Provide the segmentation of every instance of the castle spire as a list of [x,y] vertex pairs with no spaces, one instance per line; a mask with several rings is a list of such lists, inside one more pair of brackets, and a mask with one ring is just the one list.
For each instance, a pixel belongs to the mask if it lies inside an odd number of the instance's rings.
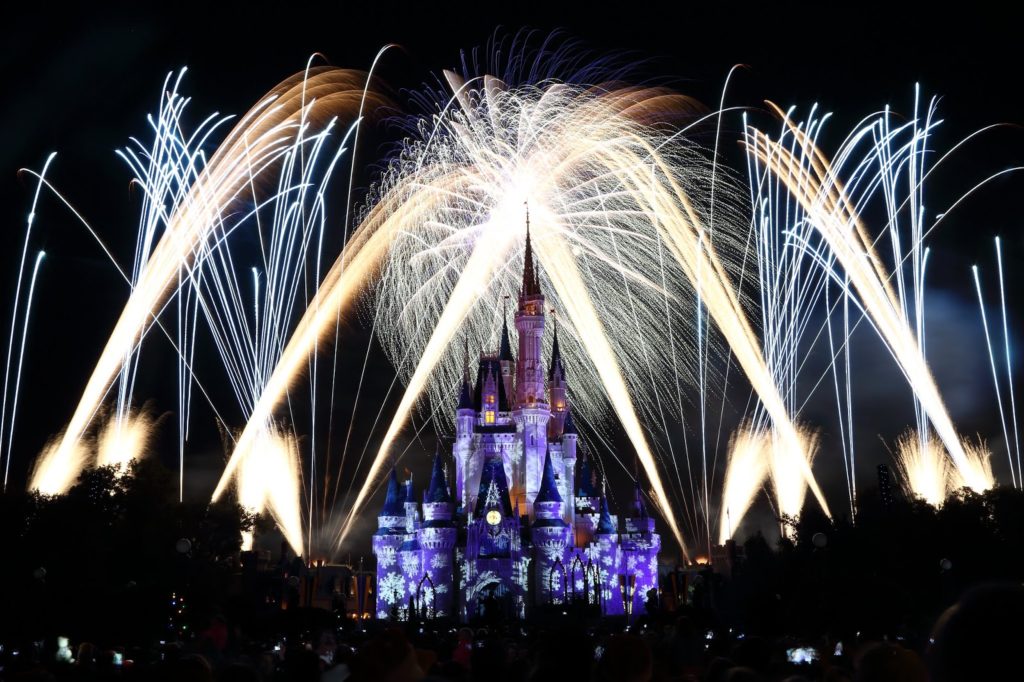
[[615,525],[612,521],[608,504],[607,497],[603,495],[602,500],[602,505],[598,525],[596,530],[596,534],[601,535],[609,535],[617,533]]
[[526,237],[525,248],[523,280],[521,297],[540,295],[540,288],[535,266],[531,241],[529,213],[528,204],[524,203],[526,210]]
[[558,334],[557,314],[552,309],[553,331],[553,340],[551,360],[548,377],[549,382],[553,381],[556,373],[556,367],[559,370],[564,378],[564,369],[562,363]]
[[499,354],[499,361],[506,362],[510,362],[514,360],[512,354],[508,327],[507,322],[507,315],[504,304],[503,307],[503,320]]
[[462,385],[460,391],[459,401],[457,409],[461,410],[466,409],[473,409],[473,402],[472,398],[473,388],[470,377],[469,368],[469,344],[467,335],[465,339],[463,378]]
[[439,447],[435,454],[432,470],[431,478],[427,494],[427,501],[431,503],[452,503],[452,500],[443,468],[443,460]]
[[397,477],[397,471],[393,468],[389,478],[385,501],[382,515],[387,516],[405,516],[404,499]]
[[535,504],[543,502],[562,502],[561,496],[558,489],[551,460],[550,452],[547,452],[545,458],[540,489],[535,499]]

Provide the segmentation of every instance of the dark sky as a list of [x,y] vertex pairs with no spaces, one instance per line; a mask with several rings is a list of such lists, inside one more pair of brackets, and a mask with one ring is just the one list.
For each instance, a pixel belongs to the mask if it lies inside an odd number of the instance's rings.
[[[115,9],[30,9],[28,5],[0,19],[0,73],[6,92],[0,112],[0,195],[4,229],[0,265],[0,292],[11,292],[33,184],[16,172],[22,167],[39,168],[51,150],[59,153],[51,178],[126,263],[130,258],[139,200],[129,192],[127,168],[112,152],[146,131],[144,116],[154,110],[165,73],[188,65],[184,91],[194,99],[194,111],[242,113],[276,82],[301,69],[313,51],[340,67],[367,68],[383,44],[399,43],[382,66],[381,76],[398,87],[416,87],[440,69],[456,65],[460,50],[484,45],[496,30],[505,36],[525,27],[565,32],[599,54],[618,54],[635,63],[639,77],[663,80],[709,104],[716,104],[731,65],[747,64],[730,87],[728,104],[761,108],[763,100],[807,106],[815,102],[836,115],[824,140],[827,149],[861,118],[888,103],[898,111],[909,111],[916,81],[925,93],[943,96],[939,114],[947,121],[936,139],[942,148],[986,124],[1024,122],[1020,37],[1024,10],[988,10],[975,3],[949,14],[937,4],[915,12],[847,3],[822,3],[808,7],[789,3],[650,4],[625,2],[571,6],[565,3],[329,3],[305,7],[298,3],[209,3],[205,5],[169,4],[163,9],[138,3]],[[11,476],[22,477],[33,453],[66,422],[124,299],[126,289],[92,239],[53,199],[43,200],[32,246],[49,252],[38,293]],[[1022,247],[1018,201],[1024,178],[1010,176],[977,193],[932,239],[930,357],[952,413],[966,433],[981,432],[993,441],[998,472],[1005,472],[992,392],[969,276],[970,264],[993,262],[991,235],[1005,236],[1013,323],[1020,338],[1019,263]],[[866,474],[887,456],[875,433],[890,439],[912,420],[908,393],[877,343],[864,333],[855,353]],[[950,170],[934,179],[932,203],[945,205],[982,177],[1024,161],[1024,135],[1009,127],[989,134],[959,153]],[[172,408],[174,377],[169,350],[156,347],[143,366],[140,393],[154,399],[158,413]],[[833,474],[820,474],[837,507],[842,505],[838,458]],[[379,353],[372,358],[380,389],[392,376]],[[828,427],[832,406],[808,410]],[[212,426],[196,438],[215,446],[218,436]],[[163,429],[166,443],[174,443],[172,418]],[[9,304],[1,306],[0,329],[9,321]]]

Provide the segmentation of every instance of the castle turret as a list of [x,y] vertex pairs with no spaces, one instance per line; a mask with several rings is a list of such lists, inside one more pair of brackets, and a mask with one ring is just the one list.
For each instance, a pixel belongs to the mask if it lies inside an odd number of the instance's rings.
[[503,311],[502,327],[498,358],[501,370],[501,376],[506,395],[511,396],[515,396],[514,386],[516,367],[515,359],[512,353],[512,349],[507,321],[507,317]]
[[566,409],[561,438],[561,449],[563,472],[562,486],[564,491],[564,497],[567,501],[565,508],[565,518],[570,527],[575,527],[576,511],[576,505],[572,503],[575,490],[575,481],[577,454],[578,434],[570,409]]
[[426,492],[423,507],[423,521],[417,535],[422,554],[422,575],[417,576],[417,602],[421,611],[426,607],[427,612],[442,618],[453,615],[454,582],[453,578],[454,550],[457,539],[457,531],[454,521],[454,504],[443,467],[442,458],[439,452],[435,457],[429,486]]
[[408,593],[406,581],[398,565],[398,554],[406,534],[406,514],[403,491],[399,484],[396,473],[393,469],[389,479],[383,510],[378,516],[378,529],[373,536],[373,550],[377,563],[376,613],[378,618],[388,618],[392,608],[400,608],[407,600]]
[[621,555],[617,522],[610,512],[607,496],[601,498],[601,509],[595,533],[596,557],[595,562],[597,566],[599,583],[602,587],[601,603],[603,615],[621,615],[625,609],[620,589]]
[[544,328],[544,301],[535,267],[529,228],[528,215],[523,280],[515,322],[519,337],[519,352],[516,364],[516,407],[514,418],[522,434],[523,460],[525,464],[525,489],[526,511],[532,515],[529,501],[535,499],[540,488],[543,462],[547,452],[549,412],[545,383],[545,371],[542,353],[542,340]]
[[626,532],[622,537],[621,545],[622,557],[622,574],[625,578],[621,585],[628,586],[632,599],[632,614],[644,614],[644,607],[649,591],[658,589],[658,556],[660,549],[660,535],[656,532],[654,519],[648,513],[638,477],[634,489],[634,498],[630,515],[625,520]]
[[469,353],[467,339],[464,360],[464,368],[462,384],[460,390],[455,423],[455,440],[453,444],[453,455],[455,460],[456,480],[456,498],[460,507],[465,510],[468,506],[469,489],[466,478],[469,460],[472,450],[473,428],[475,417],[475,413],[473,401],[473,387],[469,372]]
[[412,476],[404,484],[405,533],[402,542],[398,550],[398,567],[406,583],[406,590],[408,597],[407,602],[399,605],[399,612],[401,617],[408,618],[407,607],[415,601],[418,583],[422,575],[422,564],[421,549],[417,537],[417,531],[419,527],[419,506],[416,500]]
[[562,603],[566,596],[566,573],[564,564],[566,549],[570,542],[569,525],[563,520],[563,502],[559,492],[550,455],[544,458],[541,486],[533,502],[534,519],[531,529],[531,537],[534,548],[534,576],[536,588],[537,604]]
[[554,326],[552,353],[548,374],[549,402],[551,413],[548,431],[549,440],[557,440],[561,438],[569,407],[568,403],[567,384],[565,378],[558,337],[558,327],[557,322]]

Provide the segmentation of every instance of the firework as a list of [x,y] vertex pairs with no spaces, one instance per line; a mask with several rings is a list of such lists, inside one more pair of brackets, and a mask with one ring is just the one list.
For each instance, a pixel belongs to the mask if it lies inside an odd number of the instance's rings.
[[146,454],[153,435],[154,421],[148,413],[140,412],[122,417],[116,413],[109,418],[99,433],[96,440],[96,465],[101,466],[114,466],[123,471],[131,462],[136,461]]
[[131,295],[92,373],[77,407],[56,450],[48,454],[62,461],[68,460],[99,409],[107,392],[145,333],[152,325],[168,298],[177,292],[183,271],[188,269],[236,200],[266,171],[273,168],[292,147],[294,138],[303,133],[303,121],[329,117],[339,111],[353,116],[357,113],[364,94],[365,74],[332,68],[317,68],[298,74],[283,82],[241,119],[175,207],[176,213],[165,217],[166,226],[135,281]]
[[269,513],[272,517],[296,555],[305,557],[301,497],[302,483],[300,470],[301,458],[298,442],[294,435],[275,428],[270,428],[246,451],[241,453],[237,489],[239,503],[250,513]]
[[[679,375],[695,375],[684,358],[693,325],[683,301],[698,296],[751,380],[781,436],[796,450],[802,446],[768,373],[730,272],[739,253],[735,216],[726,209],[736,200],[724,183],[718,190],[717,227],[710,230],[708,194],[712,165],[701,149],[668,131],[664,122],[691,110],[690,100],[660,89],[575,87],[563,84],[509,88],[492,77],[473,87],[448,73],[456,97],[405,151],[380,184],[379,197],[403,207],[403,230],[395,232],[378,293],[384,344],[407,379],[407,389],[341,533],[343,538],[385,464],[389,449],[422,392],[436,409],[449,403],[463,367],[457,338],[466,336],[479,345],[495,344],[503,300],[517,294],[525,241],[523,205],[528,203],[545,294],[553,309],[566,314],[559,328],[575,409],[590,426],[601,423],[609,405],[634,445],[661,508],[671,509],[649,442],[640,424],[664,421],[659,401],[681,405]],[[674,536],[683,543],[673,512],[667,514]],[[815,482],[812,489],[827,509]]]
[[[853,132],[831,165],[800,125],[793,122],[780,110],[775,111],[787,122],[789,133],[798,140],[800,152],[796,155],[784,145],[753,129],[748,129],[747,142],[749,150],[786,185],[790,193],[804,208],[808,220],[824,240],[849,281],[848,293],[856,293],[856,300],[884,342],[910,384],[922,413],[927,416],[962,476],[969,478],[971,487],[981,489],[987,484],[969,461],[926,362],[922,346],[911,328],[905,306],[906,296],[897,293],[866,229],[860,218],[848,187],[876,187],[874,164],[878,161],[875,146],[858,164],[857,147],[875,128],[875,123]],[[903,145],[898,155],[905,156],[913,147]],[[898,131],[889,134],[889,142]],[[850,177],[842,180],[848,169]],[[915,136],[912,145],[919,144]]]
[[721,516],[719,526],[719,544],[723,544],[734,535],[737,526],[753,503],[755,497],[767,478],[771,447],[770,440],[765,434],[756,432],[748,425],[737,430],[731,437],[728,448],[728,458],[721,500]]
[[913,431],[908,431],[897,439],[895,457],[898,472],[904,488],[908,495],[919,498],[934,506],[940,506],[954,486],[954,472],[940,441],[932,435],[923,436]]

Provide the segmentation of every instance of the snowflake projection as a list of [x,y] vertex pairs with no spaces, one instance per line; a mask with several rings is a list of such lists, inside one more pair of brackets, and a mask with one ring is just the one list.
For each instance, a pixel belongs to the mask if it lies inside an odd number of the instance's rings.
[[637,559],[636,555],[631,554],[627,559],[626,565],[628,573],[635,573],[637,569]]
[[449,592],[449,588],[447,584],[441,583],[435,586],[435,592],[438,594],[445,594]]
[[404,554],[401,561],[403,574],[404,573],[409,576],[414,576],[419,573],[420,559],[418,555],[414,553]]
[[550,545],[544,545],[543,550],[545,558],[549,561],[553,561],[557,559],[561,559],[563,553],[563,549],[557,545],[552,544]]
[[467,586],[468,577],[470,568],[468,562],[463,562],[462,569],[460,572],[460,577],[459,581],[460,585],[460,590],[465,590]]
[[602,590],[602,596],[604,601],[607,602],[612,599],[612,592],[611,588],[606,588]]
[[401,602],[405,591],[405,581],[403,576],[395,572],[391,572],[378,582],[379,597],[389,604],[396,604]]
[[584,556],[589,560],[594,561],[599,560],[600,554],[600,547],[594,544],[589,544],[583,551]]
[[658,566],[658,559],[657,555],[650,556],[649,565],[649,569],[652,574],[656,574]]
[[493,538],[493,542],[496,548],[500,550],[508,550],[511,541],[508,532],[502,532]]
[[584,580],[582,579],[577,579],[574,585],[577,591],[581,592],[585,589]]
[[606,566],[610,568],[613,564],[613,560],[612,556],[608,555],[604,555],[601,559],[601,563]]
[[387,551],[385,550],[380,553],[377,558],[378,566],[381,568],[389,568],[396,564],[396,556],[394,551]]
[[376,615],[377,619],[380,620],[385,620],[387,619],[389,615],[387,611],[385,610],[379,610]]
[[490,584],[498,581],[499,579],[495,572],[488,570],[480,573],[471,589],[467,594],[467,599],[471,600],[475,598],[478,591]]
[[445,568],[449,566],[449,560],[447,556],[443,554],[436,554],[431,558],[430,565],[433,569]]

